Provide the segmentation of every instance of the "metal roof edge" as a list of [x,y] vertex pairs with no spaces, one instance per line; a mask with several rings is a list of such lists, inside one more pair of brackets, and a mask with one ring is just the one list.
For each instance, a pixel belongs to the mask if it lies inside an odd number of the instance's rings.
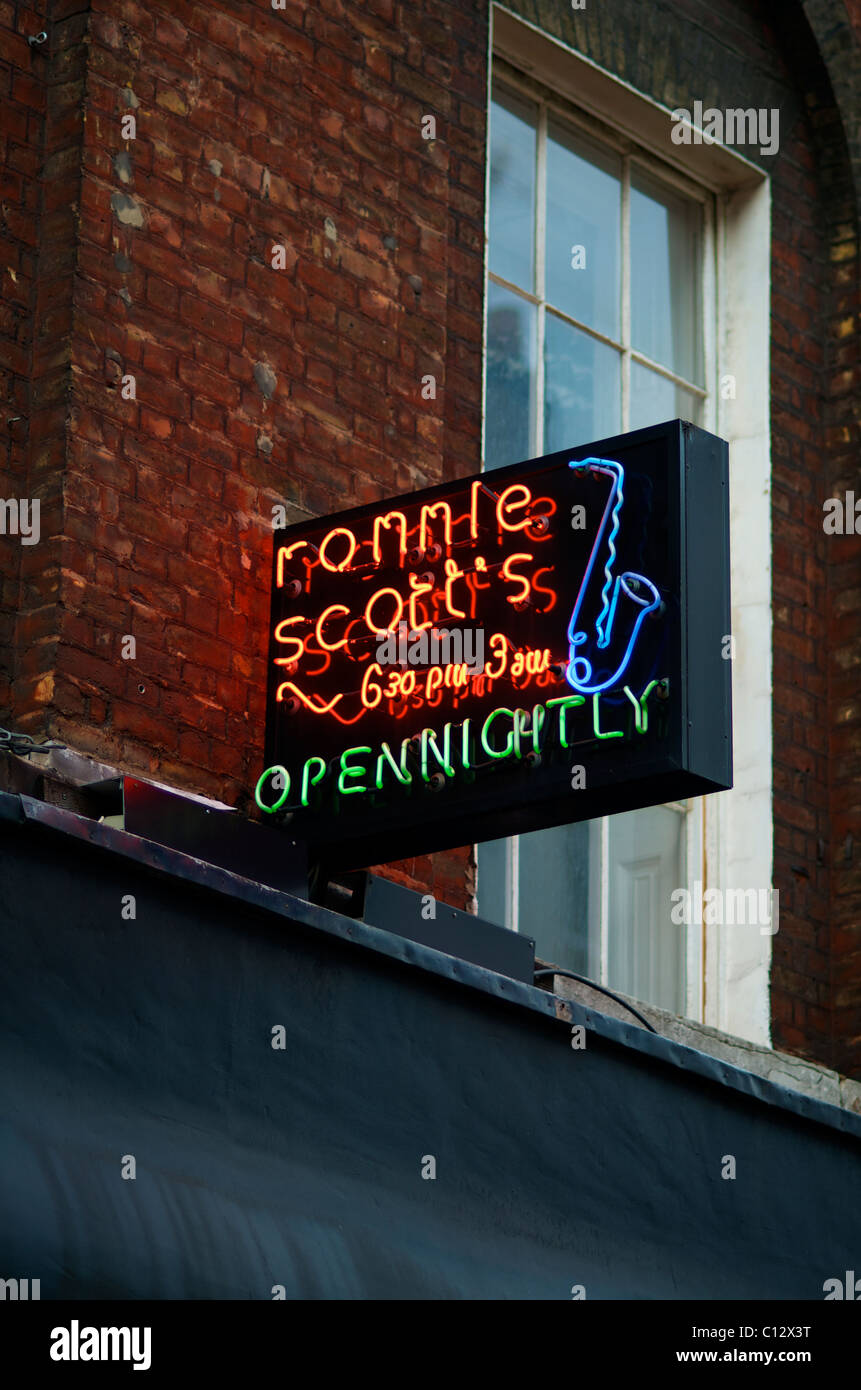
[[861,1115],[816,1098],[807,1096],[697,1050],[530,985],[509,978],[280,891],[154,842],[25,795],[0,792],[0,820],[47,829],[134,861],[147,868],[179,878],[191,884],[243,902],[286,919],[516,1005],[568,1025],[580,1025],[604,1039],[813,1122],[861,1139]]

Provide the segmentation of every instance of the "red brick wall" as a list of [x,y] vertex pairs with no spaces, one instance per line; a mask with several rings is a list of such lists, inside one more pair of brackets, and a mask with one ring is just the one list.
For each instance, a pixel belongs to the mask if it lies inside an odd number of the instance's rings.
[[[29,390],[39,217],[37,175],[44,128],[45,89],[30,73],[35,61],[22,33],[17,32],[15,6],[4,1],[0,6],[0,99],[3,115],[0,131],[0,307],[0,493],[4,499],[28,494],[26,427],[30,406]],[[21,547],[16,538],[0,537],[0,708],[10,708],[14,676],[15,628],[19,605]]]
[[[805,96],[806,116],[785,145],[775,172],[772,317],[772,381],[774,672],[774,883],[780,890],[780,930],[773,943],[772,1016],[774,1045],[808,1056],[847,1074],[861,1075],[861,876],[858,845],[861,807],[861,703],[857,695],[861,655],[861,546],[856,538],[823,534],[823,501],[859,487],[858,243],[857,194],[846,142],[847,129],[817,55],[811,52],[797,75]],[[823,44],[825,61],[836,58],[847,37],[833,31]],[[799,30],[789,33],[789,52],[803,53]]]
[[780,890],[780,931],[772,943],[772,1018],[775,1044],[792,1051],[807,1048],[811,1055],[831,1040],[828,872],[823,847],[829,837],[829,795],[827,649],[821,638],[827,599],[826,549],[820,495],[823,487],[825,238],[821,224],[820,192],[815,175],[814,147],[808,130],[795,131],[775,172],[772,263],[772,395],[773,554],[774,885]]
[[[829,604],[827,616],[830,713],[830,903],[834,1045],[831,1065],[852,1076],[861,1076],[861,544],[857,537],[829,538]],[[861,2],[847,0],[856,38],[855,65],[845,63],[847,43],[837,32],[829,40],[834,71],[844,74],[836,89],[846,122],[854,173],[852,178],[839,138],[831,141],[821,166],[824,186],[831,191],[828,236],[829,274],[826,438],[831,456],[832,495],[851,489],[861,497],[861,354],[858,349],[861,320],[861,267],[858,214],[861,190],[861,135],[857,118],[861,103],[858,51],[861,46]]]
[[[20,452],[63,505],[42,522],[62,556],[40,588],[41,610],[19,639],[13,714],[17,728],[50,729],[78,751],[237,803],[245,799],[261,771],[272,504],[287,500],[293,517],[323,513],[479,469],[486,33],[481,7],[450,0],[396,7],[388,0],[227,4],[96,2],[72,63],[88,53],[83,151],[61,168],[79,181],[77,248],[44,151],[40,184],[38,122],[65,60],[51,28],[50,53],[33,54],[19,35],[14,41],[14,127],[28,180],[9,175],[23,203],[16,265],[31,312],[38,198],[43,206],[43,259],[49,233],[59,249],[56,279],[77,256],[74,299],[53,322],[52,349],[62,355],[68,398],[50,395],[51,452],[22,430]],[[464,854],[401,868],[458,903],[467,895]],[[421,377],[436,376],[437,400],[421,399]],[[286,269],[271,269],[272,245],[286,247]],[[421,137],[424,115],[437,119],[436,141]],[[136,117],[136,139],[123,139],[121,120]],[[134,375],[136,399],[122,399],[121,382]],[[135,660],[121,658],[126,634],[136,640]],[[69,119],[69,140],[81,139],[81,125]],[[24,377],[27,343],[18,349]]]
[[87,23],[72,0],[51,5],[51,45],[30,45],[27,40],[45,29],[46,20],[24,7],[0,2],[0,84],[3,111],[0,123],[0,440],[0,495],[5,499],[40,499],[40,543],[24,546],[17,536],[0,535],[0,708],[19,717],[46,710],[52,698],[60,588],[63,468],[70,365],[73,279],[76,255],[74,210],[79,199],[85,56],[82,39]]

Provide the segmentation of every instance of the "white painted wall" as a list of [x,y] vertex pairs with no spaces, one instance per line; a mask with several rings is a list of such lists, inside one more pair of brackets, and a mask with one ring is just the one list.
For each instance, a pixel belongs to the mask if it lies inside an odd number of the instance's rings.
[[[723,232],[719,244],[719,358],[721,375],[732,373],[736,379],[736,400],[718,400],[718,432],[730,443],[731,555],[733,632],[736,639],[736,658],[733,664],[734,789],[706,800],[707,844],[714,846],[721,888],[764,888],[772,884],[773,852],[772,773],[772,663],[770,386],[770,187],[765,179],[755,187],[738,190],[723,197]],[[757,926],[706,927],[706,1023],[757,1043],[770,1043],[769,977],[772,937]]]

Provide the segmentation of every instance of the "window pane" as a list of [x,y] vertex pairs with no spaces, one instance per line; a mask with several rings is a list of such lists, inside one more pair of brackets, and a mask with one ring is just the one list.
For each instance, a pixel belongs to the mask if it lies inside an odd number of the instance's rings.
[[633,348],[701,386],[702,366],[700,308],[700,249],[702,229],[702,210],[699,204],[680,197],[632,167],[630,209],[631,239],[631,319]]
[[609,817],[609,860],[608,983],[611,988],[679,1014],[684,1008],[685,927],[671,923],[672,891],[684,886],[683,845],[684,815],[659,807]]
[[536,954],[545,960],[583,974],[588,973],[588,911],[589,823],[580,823],[522,835],[519,839],[519,932],[536,940]]
[[701,399],[640,364],[631,361],[630,418],[629,429],[635,430],[680,417],[695,424],[700,424],[702,405]]
[[[620,320],[620,285],[621,166],[619,159],[567,134],[550,123],[547,137],[546,298],[549,303],[607,336],[618,340]],[[573,269],[574,248],[582,247],[586,266]]]
[[536,136],[536,108],[504,93],[497,93],[491,108],[490,193],[490,238],[489,265],[491,272],[531,292],[534,288],[534,247]]
[[490,281],[488,288],[487,366],[486,371],[486,468],[495,468],[528,458],[532,454],[536,348],[536,307]]
[[510,883],[508,871],[508,854],[517,851],[508,838],[479,843],[476,847],[477,877],[477,915],[487,921],[503,926],[509,926],[509,895]]
[[545,323],[545,371],[544,452],[548,453],[621,432],[620,381],[620,354],[547,312]]

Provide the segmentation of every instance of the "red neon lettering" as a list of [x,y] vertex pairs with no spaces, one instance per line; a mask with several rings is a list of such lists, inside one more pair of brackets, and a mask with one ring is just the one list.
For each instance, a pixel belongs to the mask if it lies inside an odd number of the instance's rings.
[[279,547],[277,557],[276,580],[276,587],[283,587],[284,579],[284,563],[298,549],[309,544],[304,540],[300,540],[286,547],[282,546]]
[[489,645],[499,661],[499,668],[492,671],[486,663],[485,673],[489,679],[496,679],[504,673],[507,665],[507,640],[502,634],[496,633],[491,636]]
[[361,624],[362,620],[358,618],[354,618],[347,625],[344,631],[345,647],[345,653],[349,659],[357,663],[367,661],[370,655],[369,651],[363,651],[358,654],[356,654],[361,644],[359,640],[351,641],[351,632],[354,627]]
[[[432,592],[434,587],[433,583],[422,583],[420,577],[412,573],[408,576],[412,592],[409,599],[410,627],[411,631],[420,631],[432,626],[432,621],[429,619],[419,625],[416,614],[416,605],[419,595]],[[423,604],[422,609],[426,611]]]
[[526,667],[528,672],[532,675],[536,675],[547,669],[549,663],[550,653],[548,649],[540,650],[531,650],[526,653]]
[[432,504],[423,504],[420,513],[419,538],[419,548],[423,551],[427,548],[428,522],[431,515],[441,511],[443,512],[444,529],[446,546],[450,548],[452,535],[452,519],[450,506],[447,502],[442,501]]
[[398,701],[406,701],[414,692],[416,688],[416,673],[412,670],[400,672],[396,670],[391,672],[388,684],[382,692],[383,696],[393,702]]
[[306,655],[317,655],[322,657],[322,664],[315,668],[306,667],[304,674],[306,676],[318,676],[330,668],[332,659],[330,654],[317,645],[315,649],[311,644],[314,640],[314,634],[311,632],[306,640]]
[[276,694],[276,701],[281,702],[284,698],[283,691],[288,690],[297,696],[307,708],[316,714],[325,714],[333,711],[338,702],[343,698],[343,694],[336,694],[330,702],[319,705],[313,703],[313,698],[307,696],[294,684],[288,681],[279,685]]
[[306,617],[297,616],[279,621],[274,631],[274,639],[280,643],[295,643],[297,648],[295,652],[282,658],[275,658],[276,663],[284,665],[291,664],[299,659],[305,650],[305,639],[288,635],[282,636],[282,629],[291,625],[309,621]]
[[373,534],[373,556],[375,564],[380,565],[382,558],[380,543],[380,528],[385,527],[387,531],[391,530],[393,520],[397,522],[399,534],[399,554],[402,562],[407,550],[408,523],[404,513],[399,511],[393,511],[381,516],[377,516],[374,521]]
[[545,567],[535,571],[532,583],[534,593],[549,594],[551,601],[537,612],[548,613],[556,606],[557,600],[557,596],[556,591],[548,587],[539,585],[537,582],[538,578],[544,574],[552,574],[554,571],[554,567]]
[[[550,518],[557,513],[557,504],[550,496],[533,500],[532,513],[528,525],[525,529],[525,533],[532,543],[541,543],[552,539],[552,530],[549,524]],[[546,527],[536,526],[536,524],[541,522],[546,518],[547,523]]]
[[[364,611],[364,619],[369,631],[374,634],[379,631],[394,631],[397,627],[403,613],[404,602],[399,593],[394,588],[381,588],[374,593],[368,601]],[[392,595],[396,602],[396,609],[395,613],[388,622],[374,622],[371,617],[374,606],[383,595]]]
[[[319,553],[320,561],[327,570],[333,573],[343,571],[349,566],[357,548],[356,536],[349,529],[341,527],[336,527],[326,535],[320,546]],[[350,546],[349,552],[346,558],[336,564],[331,564],[326,558],[325,552],[328,545],[337,535],[344,535],[348,537]]]
[[[532,518],[528,517],[516,523],[507,523],[504,514],[507,508],[509,512],[517,510],[529,505],[532,501],[531,490],[522,484],[514,483],[504,490],[497,500],[496,513],[498,524],[504,530],[510,532],[524,529],[529,526]],[[514,494],[520,494],[520,500],[510,500]]]
[[340,612],[344,614],[349,614],[349,608],[341,604],[333,604],[324,609],[318,618],[315,630],[315,635],[320,646],[326,651],[331,652],[347,645],[346,635],[333,644],[328,643],[322,636],[322,629],[329,615],[336,612]]
[[333,708],[331,712],[335,720],[341,724],[347,726],[357,723],[364,716],[365,712],[364,708],[360,708],[357,714],[349,718],[339,714],[337,710]]
[[516,561],[530,561],[534,558],[532,554],[522,553],[517,553],[508,557],[503,564],[501,572],[503,579],[509,582],[517,582],[523,585],[522,591],[518,594],[507,596],[507,601],[513,604],[521,602],[527,598],[530,592],[530,583],[524,576],[510,574],[510,566]]
[[[371,682],[371,678],[374,673],[382,676],[383,672],[381,667],[376,663],[372,663],[365,672],[362,683],[360,697],[364,709],[373,709],[379,704],[382,698],[382,688],[377,684]],[[369,689],[377,696],[374,700],[369,697]]]
[[472,539],[476,540],[478,536],[477,501],[478,493],[484,485],[481,480],[472,482],[470,500],[470,534]]
[[453,605],[451,594],[451,587],[456,580],[463,577],[463,571],[459,569],[454,559],[446,559],[445,564],[445,571],[447,576],[445,586],[445,600],[448,613],[453,617],[466,618],[466,612],[456,609]]
[[437,691],[443,683],[444,675],[442,667],[433,667],[428,671],[426,681],[425,696],[427,700],[430,700],[432,694]]

